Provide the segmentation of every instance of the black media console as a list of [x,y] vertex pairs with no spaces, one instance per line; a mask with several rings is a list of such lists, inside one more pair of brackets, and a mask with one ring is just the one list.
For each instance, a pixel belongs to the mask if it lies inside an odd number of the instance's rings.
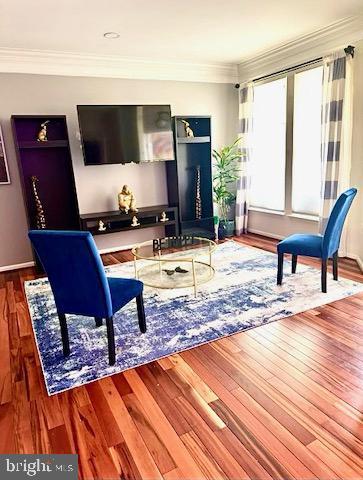
[[[126,214],[119,211],[113,211],[83,214],[80,215],[80,229],[89,231],[94,235],[99,235],[125,231],[135,230],[158,226],[165,226],[165,236],[179,236],[179,227],[178,208],[164,205],[159,206],[143,207],[139,208],[137,213],[130,212]],[[136,216],[139,224],[138,226],[132,226],[134,216]],[[162,222],[162,213],[165,212],[167,220]]]

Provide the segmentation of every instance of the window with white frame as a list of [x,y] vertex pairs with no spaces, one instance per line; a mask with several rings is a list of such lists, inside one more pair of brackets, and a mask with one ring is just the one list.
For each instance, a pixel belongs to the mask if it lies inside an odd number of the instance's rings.
[[321,114],[322,92],[322,66],[294,73],[277,79],[255,85],[254,89],[252,145],[250,205],[260,209],[317,216],[319,211],[319,206],[321,179]]

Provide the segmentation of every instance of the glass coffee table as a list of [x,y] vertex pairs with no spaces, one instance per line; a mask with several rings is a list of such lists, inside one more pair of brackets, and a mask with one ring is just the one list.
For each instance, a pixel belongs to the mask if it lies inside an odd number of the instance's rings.
[[153,240],[153,243],[147,242],[141,243],[132,248],[132,252],[134,259],[135,273],[135,277],[140,280],[146,285],[154,288],[167,289],[193,287],[195,295],[197,294],[197,286],[207,282],[213,278],[215,271],[212,265],[212,255],[217,246],[215,242],[209,239],[195,236],[179,236],[177,237],[167,237]]

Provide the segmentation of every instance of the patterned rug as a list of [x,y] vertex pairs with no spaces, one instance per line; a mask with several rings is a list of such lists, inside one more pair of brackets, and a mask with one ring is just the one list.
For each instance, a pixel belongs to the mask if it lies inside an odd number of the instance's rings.
[[[106,326],[96,328],[93,318],[67,315],[70,340],[71,354],[68,358],[63,358],[59,325],[52,293],[47,278],[25,282],[25,289],[48,393],[51,395],[199,345],[283,318],[363,291],[363,285],[347,280],[333,281],[330,274],[328,281],[328,294],[320,292],[320,272],[314,268],[298,264],[297,274],[291,275],[291,263],[286,261],[284,281],[281,287],[276,286],[276,255],[231,241],[218,245],[214,255],[215,276],[211,281],[199,287],[197,298],[191,289],[158,290],[146,287],[144,295],[148,331],[141,335],[138,326],[135,301],[131,302],[116,314],[114,318],[117,362],[113,367],[108,365]],[[133,262],[106,267],[107,275],[133,277]]]

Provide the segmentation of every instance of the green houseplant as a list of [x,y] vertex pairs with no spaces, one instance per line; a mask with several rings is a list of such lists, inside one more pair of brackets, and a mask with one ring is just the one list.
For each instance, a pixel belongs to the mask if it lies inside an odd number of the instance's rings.
[[213,186],[214,202],[218,205],[219,217],[219,225],[218,234],[219,238],[223,238],[226,236],[232,236],[234,232],[234,221],[228,219],[228,215],[231,206],[235,200],[236,196],[231,190],[232,184],[234,184],[238,177],[237,175],[238,167],[237,160],[241,155],[238,151],[238,143],[240,139],[238,137],[231,145],[225,146],[218,150],[213,149],[213,157],[214,161],[213,166]]

